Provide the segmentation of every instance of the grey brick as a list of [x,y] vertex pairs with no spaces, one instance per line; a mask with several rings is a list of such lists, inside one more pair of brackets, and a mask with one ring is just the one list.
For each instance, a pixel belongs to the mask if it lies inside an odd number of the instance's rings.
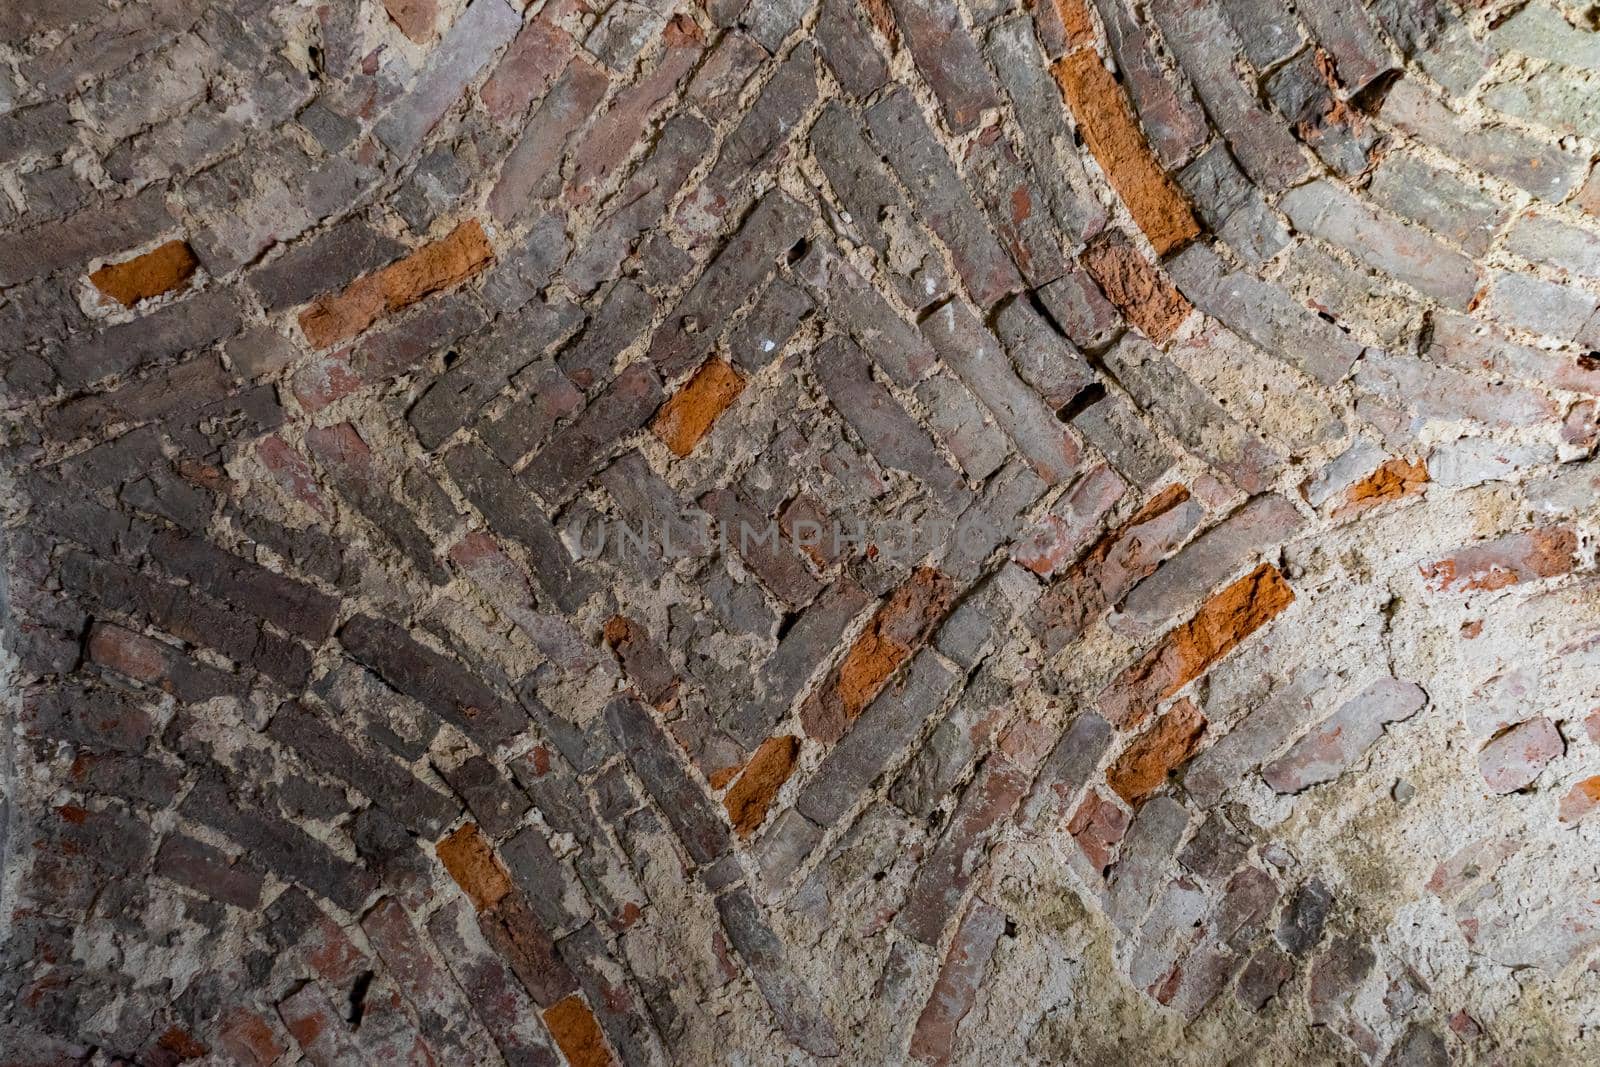
[[989,32],[989,49],[999,76],[1013,104],[1024,138],[1024,146],[1033,165],[1033,178],[1044,190],[1048,209],[1065,234],[1068,243],[1076,244],[1092,236],[1104,226],[1106,214],[1092,193],[1088,177],[1076,152],[1068,150],[1069,141],[1060,136],[1065,113],[1060,91],[1039,48],[1029,19],[1020,18],[996,24]]
[[721,542],[738,555],[769,591],[791,609],[802,606],[812,600],[821,589],[821,583],[811,575],[798,549],[780,535],[777,521],[753,506],[730,489],[717,489],[699,498],[699,505],[717,521]]
[[642,236],[653,229],[666,204],[680,189],[712,144],[712,133],[705,123],[692,115],[680,114],[668,120],[650,153],[611,201],[616,207],[608,207],[562,274],[581,295],[591,293],[614,274]]
[[815,241],[792,267],[795,276],[819,304],[826,307],[829,318],[843,327],[872,357],[874,361],[899,386],[910,387],[923,377],[936,360],[931,347],[885,298],[830,247]]
[[1333,59],[1338,77],[1350,96],[1357,96],[1397,66],[1379,36],[1365,7],[1350,0],[1299,0],[1295,8],[1309,26],[1316,41]]
[[1165,881],[1165,876],[1189,823],[1189,815],[1183,805],[1167,796],[1157,796],[1144,805],[1136,815],[1122,844],[1109,881],[1108,910],[1113,923],[1119,931],[1128,935],[1138,926]]
[[708,865],[728,850],[730,843],[728,828],[673,753],[676,745],[655,722],[651,711],[634,698],[619,695],[606,706],[605,720],[612,735],[694,862]]
[[1117,472],[1134,484],[1147,488],[1152,487],[1176,460],[1135,409],[1118,395],[1104,392],[1071,416],[1070,423],[1088,442],[1105,455]]
[[1481,258],[1510,210],[1467,183],[1412,156],[1388,156],[1375,170],[1367,195],[1379,205],[1422,225],[1460,245],[1472,256]]
[[377,887],[377,881],[368,871],[345,860],[327,846],[296,827],[252,804],[247,811],[236,803],[220,773],[213,770],[203,773],[178,808],[183,815],[228,836],[248,852],[252,859],[288,882],[297,882],[349,912],[356,912]]
[[1212,0],[1190,3],[1177,0],[1156,0],[1150,10],[1177,62],[1191,78],[1200,97],[1245,170],[1258,185],[1269,191],[1281,190],[1307,171],[1306,161],[1287,124],[1261,106],[1233,68],[1232,60],[1241,45]]
[[359,615],[347,622],[339,632],[340,642],[356,660],[369,667],[391,686],[487,746],[492,746],[510,739],[526,727],[527,716],[458,664],[413,640],[404,629],[394,623]]
[[1079,791],[1089,782],[1110,742],[1112,729],[1105,719],[1091,712],[1080,712],[1061,736],[1039,769],[1029,796],[1024,800],[1019,821],[1023,828],[1031,831],[1046,819],[1065,818],[1075,804]]
[[1291,11],[1274,0],[1218,0],[1229,23],[1242,40],[1246,57],[1259,70],[1267,70],[1290,56],[1301,47],[1302,39],[1300,28]]
[[298,702],[289,702],[279,709],[265,731],[274,740],[293,749],[307,765],[352,786],[392,813],[416,834],[435,837],[457,814],[456,805],[443,795],[422,784],[409,771],[383,757],[359,751],[340,734]]
[[731,357],[747,370],[758,371],[776,358],[814,306],[810,298],[800,289],[780,275],[770,281],[742,321],[730,332],[726,346]]
[[973,295],[986,308],[1007,294],[1022,288],[1022,280],[1007,255],[982,221],[985,217],[948,156],[933,135],[909,91],[897,87],[868,110],[865,117],[873,138],[887,156],[890,165],[909,191],[919,215],[951,251],[955,267]]
[[960,380],[940,372],[923,380],[915,389],[916,397],[926,411],[929,426],[958,462],[969,481],[982,482],[1003,464],[1009,452],[1006,438],[987,418],[985,411],[971,392]]
[[1339,381],[1362,352],[1359,344],[1293,301],[1282,289],[1243,272],[1229,272],[1210,249],[1195,243],[1166,263],[1168,274],[1188,300],[1270,354],[1327,385]]
[[821,1010],[814,992],[805,986],[787,962],[782,944],[766,922],[759,908],[746,890],[736,889],[717,898],[717,908],[730,941],[747,967],[785,1034],[798,1048],[815,1056],[832,1057],[839,1055],[840,1047],[830,1023]]
[[942,358],[963,379],[989,410],[1041,478],[1051,485],[1068,481],[1077,469],[1081,453],[1078,443],[1054,414],[1017,376],[998,342],[966,304],[954,298],[922,321],[922,332]]
[[106,202],[61,220],[0,236],[0,289],[69,267],[84,269],[96,255],[114,255],[147,242],[174,226],[166,205],[166,188],[157,185],[130,197]]
[[914,658],[901,685],[886,688],[864,711],[841,741],[829,752],[811,780],[804,786],[794,806],[803,816],[824,827],[835,824],[856,805],[862,794],[903,752],[960,681],[955,674],[927,650]]
[[1504,126],[1480,127],[1461,119],[1425,89],[1411,81],[1401,79],[1388,93],[1379,117],[1470,166],[1507,181],[1553,203],[1561,201],[1583,177],[1583,161],[1572,152]]
[[864,442],[869,452],[881,463],[913,475],[944,502],[964,505],[971,495],[960,475],[949,465],[922,427],[910,418],[887,390],[871,378],[865,355],[849,340],[837,337],[825,343],[816,355],[816,375],[829,399]]
[[373,128],[376,136],[399,157],[409,156],[482,70],[497,51],[508,43],[521,27],[521,16],[504,0],[474,0],[455,20],[442,41],[433,49],[420,76]]
[[[726,137],[714,167],[677,210],[678,221],[689,233],[702,240],[714,233],[730,215],[742,214],[749,197],[749,188],[754,176],[765,171],[775,160],[816,99],[818,90],[815,48],[807,41],[796,46],[765,86],[737,127]],[[776,193],[762,198],[762,206],[788,198]]]
[[1094,372],[1078,351],[1054,329],[1026,298],[1016,297],[1002,306],[994,321],[995,329],[1022,378],[1036,391],[1051,409],[1058,411],[1097,379]]
[[645,363],[634,363],[627,368],[537,454],[518,479],[554,506],[569,499],[605,461],[627,435],[641,427],[663,401],[660,377]]
[[467,499],[484,514],[491,527],[518,542],[530,553],[541,589],[565,611],[575,612],[595,589],[595,579],[577,567],[553,526],[540,510],[531,494],[497,461],[476,443],[464,442],[443,455],[444,465]]
[[954,0],[891,0],[898,31],[902,33],[919,70],[932,87],[942,106],[947,125],[957,134],[974,129],[985,111],[1000,106],[997,89]]
[[1123,328],[1121,317],[1086,271],[1074,266],[1068,273],[1038,290],[1038,295],[1055,322],[1074,344],[1085,350],[1098,351],[1117,336]]
[[553,304],[537,304],[513,318],[500,318],[492,342],[472,344],[426,390],[406,415],[424,448],[433,449],[470,420],[525,367],[579,328],[583,316],[575,306],[564,301]]
[[513,831],[530,807],[527,796],[513,785],[483,756],[475,754],[452,769],[439,768],[439,772],[453,791],[459,795],[478,824],[490,835],[500,837]]
[[812,128],[808,144],[849,217],[849,228],[875,250],[892,277],[899,295],[911,308],[919,308],[950,293],[950,282],[945,273],[942,259],[925,231],[912,218],[912,207],[882,164],[880,153],[868,144],[861,118],[835,101],[828,103]]
[[816,45],[824,60],[844,89],[858,99],[865,98],[884,84],[888,76],[887,64],[874,43],[868,23],[864,20],[865,10],[850,0],[823,0],[821,12],[815,25]]
[[1471,303],[1479,282],[1475,264],[1465,256],[1451,250],[1421,230],[1381,214],[1332,182],[1320,180],[1287,192],[1279,205],[1298,228],[1344,248],[1369,265],[1452,307],[1464,309]]
[[1183,789],[1203,807],[1212,808],[1242,783],[1250,772],[1310,722],[1314,711],[1316,694],[1332,679],[1328,671],[1314,667],[1302,667],[1264,700],[1251,709],[1233,729],[1199,754],[1188,766],[1183,779]]
[[804,236],[811,222],[808,210],[779,191],[764,198],[673,309],[652,340],[648,355],[664,376],[673,377],[698,364],[720,335],[719,325],[777,269],[781,257]]
[[1248,493],[1258,493],[1269,484],[1283,460],[1193,383],[1186,374],[1147,342],[1128,335],[1104,355],[1105,365],[1140,408],[1161,420],[1172,434]]

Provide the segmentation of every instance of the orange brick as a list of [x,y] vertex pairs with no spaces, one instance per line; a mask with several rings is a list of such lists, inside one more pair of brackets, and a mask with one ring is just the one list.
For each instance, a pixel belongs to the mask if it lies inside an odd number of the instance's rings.
[[934,569],[925,567],[919,569],[889,597],[854,643],[838,667],[801,707],[800,716],[808,736],[827,742],[837,741],[875,696],[896,669],[920,646],[935,623],[944,615],[952,596],[951,580]]
[[1100,695],[1101,714],[1118,726],[1136,726],[1146,718],[1155,704],[1177,692],[1229,653],[1238,644],[1289,606],[1295,595],[1276,568],[1266,563],[1209,599],[1193,618],[1164,637],[1158,645],[1119,675]]
[[689,455],[720,415],[741,394],[746,381],[735,368],[723,359],[713,357],[704,364],[679,392],[667,401],[654,421],[652,429],[675,455],[682,457]]
[[1343,503],[1334,514],[1343,514],[1365,510],[1378,504],[1419,492],[1430,479],[1425,463],[1396,457],[1388,460],[1369,475],[1346,490]]
[[737,834],[746,838],[763,823],[772,802],[793,771],[799,748],[799,740],[794,735],[769,738],[756,752],[737,781],[724,797],[724,805]]
[[492,849],[475,824],[468,823],[439,842],[436,847],[436,854],[452,877],[468,895],[480,911],[490,910],[513,890],[509,878],[494,855]]
[[571,1067],[609,1067],[616,1062],[605,1042],[602,1032],[593,1014],[581,997],[573,993],[546,1009],[542,1015],[547,1027]]
[[1091,243],[1080,258],[1084,267],[1109,299],[1129,321],[1154,342],[1161,343],[1171,336],[1188,316],[1193,307],[1121,233],[1112,233]]
[[1068,46],[1073,49],[1094,44],[1094,29],[1090,16],[1083,0],[1046,0],[1052,3],[1063,28]]
[[1161,787],[1171,773],[1193,756],[1207,725],[1205,718],[1189,699],[1183,699],[1174,705],[1147,731],[1133,741],[1107,773],[1108,784],[1127,804],[1136,805]]
[[90,275],[90,281],[103,293],[127,307],[132,307],[141,301],[180,289],[192,276],[200,264],[184,240],[172,240],[151,251],[121,263],[106,265]]
[[1174,250],[1199,234],[1201,229],[1182,193],[1158,163],[1133,116],[1121,88],[1093,50],[1085,50],[1065,56],[1054,65],[1053,72],[1089,148],[1135,220],[1160,256]]
[[321,349],[362,332],[385,314],[397,312],[433,293],[454,287],[479,272],[493,260],[493,251],[479,222],[474,219],[461,223],[449,235],[376,272],[356,280],[338,294],[321,299],[301,314],[299,322],[306,339],[314,346]]

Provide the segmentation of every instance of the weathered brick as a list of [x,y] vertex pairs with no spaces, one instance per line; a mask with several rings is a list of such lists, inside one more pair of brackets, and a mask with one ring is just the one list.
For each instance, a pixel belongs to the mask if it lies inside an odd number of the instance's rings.
[[1508,794],[1524,788],[1531,784],[1549,763],[1565,751],[1565,743],[1554,723],[1546,716],[1534,716],[1495,736],[1481,750],[1478,757],[1479,771],[1489,790],[1496,794]]
[[[736,128],[725,137],[715,165],[678,208],[676,218],[697,243],[706,240],[731,217],[742,213],[748,201],[751,178],[765,171],[777,160],[804,113],[812,106],[818,94],[816,53],[811,43],[802,41],[788,56],[757,97]],[[763,196],[753,217],[759,217],[770,203],[780,216],[793,208],[792,202],[782,195]]]
[[400,243],[376,230],[358,217],[343,222],[295,246],[284,254],[252,270],[248,276],[250,284],[260,296],[265,310],[272,312],[306,303],[329,290],[342,287],[360,276],[384,266],[404,254],[405,248]]
[[632,697],[622,696],[613,699],[606,707],[605,716],[608,728],[694,861],[700,864],[709,864],[730,847],[727,826],[716,814],[700,789],[689,776],[673,754],[674,744],[653,720],[650,711]]
[[1382,119],[1473,167],[1514,184],[1550,202],[1560,202],[1582,178],[1581,164],[1571,153],[1554,144],[1544,144],[1516,130],[1501,126],[1480,128],[1466,122],[1414,81],[1402,79],[1387,93],[1380,115]]
[[290,701],[277,711],[266,731],[268,736],[293,749],[309,765],[330,776],[350,784],[389,810],[417,833],[431,836],[456,815],[456,807],[445,796],[427,787],[407,770],[380,756],[359,751],[332,728],[315,716],[302,704]]
[[385,897],[362,917],[361,928],[405,996],[417,1011],[419,1028],[425,1040],[442,1055],[477,1058],[489,1055],[490,1043],[465,996],[441,960],[430,949],[428,939],[421,935],[394,897]]
[[412,154],[494,55],[516,35],[522,24],[517,12],[502,0],[474,0],[455,20],[441,42],[431,51],[418,79],[375,125],[374,134],[402,159]]
[[792,267],[794,274],[815,300],[827,306],[830,317],[845,329],[897,385],[910,388],[923,378],[936,361],[932,348],[884,297],[827,245],[815,241]]
[[1081,257],[1083,265],[1108,298],[1130,322],[1156,343],[1164,342],[1185,320],[1192,309],[1188,303],[1138,252],[1121,232],[1111,232],[1092,242]]
[[1179,802],[1160,795],[1143,806],[1135,817],[1120,847],[1117,864],[1113,869],[1108,887],[1109,915],[1116,928],[1128,934],[1138,925],[1164,883],[1164,875],[1188,826],[1190,816]]
[[1254,93],[1234,71],[1231,58],[1240,50],[1240,43],[1214,2],[1185,2],[1181,0],[1158,0],[1150,11],[1169,49],[1192,81],[1198,95],[1244,169],[1265,190],[1276,191],[1286,187],[1307,170],[1306,160],[1286,123],[1259,103]]
[[1573,528],[1564,526],[1550,526],[1510,535],[1477,545],[1466,546],[1451,555],[1420,563],[1419,570],[1435,592],[1466,592],[1498,589],[1524,581],[1534,581],[1567,573],[1575,566],[1577,544]]
[[967,305],[954,298],[923,320],[922,332],[942,358],[961,377],[985,405],[1047,485],[1068,481],[1077,469],[1081,453],[1076,441],[1032,391],[1017,377],[999,343]]
[[1297,793],[1314,785],[1333,780],[1366,752],[1383,735],[1385,725],[1412,717],[1426,702],[1426,695],[1417,684],[1384,677],[1370,684],[1297,742],[1282,756],[1263,767],[1262,774],[1267,784],[1279,793]]
[[555,1067],[560,1062],[542,1027],[536,1022],[537,1006],[523,990],[515,974],[476,927],[470,911],[457,903],[437,910],[428,921],[428,931],[445,962],[508,1064],[530,1067]]
[[618,657],[625,673],[634,684],[640,694],[648,703],[660,707],[670,700],[675,692],[677,679],[666,656],[642,624],[618,614],[606,622],[603,634],[606,643]]
[[983,869],[984,854],[1008,823],[1015,808],[1028,788],[1030,775],[1001,752],[987,758],[972,783],[965,790],[946,831],[918,871],[896,923],[906,934],[932,947],[938,944],[949,921],[954,917],[973,878]]
[[792,736],[770,738],[759,747],[722,799],[730,822],[740,837],[747,838],[762,825],[778,792],[793,772],[799,749],[799,740]]
[[223,901],[241,909],[254,910],[259,903],[264,876],[248,858],[243,856],[231,859],[220,850],[185,835],[175,834],[164,841],[156,857],[155,870],[162,876],[191,888],[213,899]]
[[736,889],[717,898],[717,909],[729,938],[777,1019],[780,1027],[793,1044],[814,1056],[831,1057],[839,1054],[840,1047],[831,1024],[816,1002],[816,996],[794,972],[786,960],[782,944],[773,932],[747,889]]
[[368,871],[345,860],[326,845],[285,821],[253,806],[247,810],[237,805],[220,774],[212,771],[203,775],[178,807],[184,815],[230,837],[257,862],[287,881],[300,883],[348,911],[356,911],[376,887],[376,880]]
[[950,250],[956,269],[977,301],[986,308],[1022,287],[1022,278],[985,223],[983,214],[949,157],[938,144],[910,93],[897,88],[867,110],[864,118],[873,139],[886,155],[890,166],[909,191],[915,211]]
[[1265,562],[1254,571],[1212,596],[1188,622],[1177,628],[1105,688],[1098,701],[1102,714],[1116,725],[1137,725],[1147,717],[1155,704],[1177,692],[1292,603],[1295,595],[1274,566]]
[[824,392],[880,463],[915,476],[943,501],[964,504],[971,494],[960,475],[951,467],[919,424],[910,418],[889,391],[872,379],[865,354],[847,338],[836,337],[826,342],[816,354],[816,373]]
[[958,1026],[971,1009],[1000,936],[1006,931],[1007,919],[1001,911],[980,898],[976,898],[968,909],[946,954],[933,989],[914,1027],[909,1050],[911,1057],[921,1063],[942,1065],[949,1062],[953,1053]]
[[576,134],[588,123],[610,84],[604,71],[581,55],[573,57],[537,109],[504,162],[499,177],[487,201],[488,210],[499,222],[508,223],[522,215],[533,201],[552,198],[559,192],[561,163]]
[[1093,50],[1081,50],[1062,58],[1052,69],[1088,147],[1158,255],[1167,255],[1198,235],[1201,230],[1180,190],[1157,161],[1129,109],[1121,88]]
[[890,0],[896,16],[896,24],[919,68],[941,103],[947,124],[956,133],[965,133],[976,127],[984,111],[1000,106],[997,89],[953,0]]
[[1478,286],[1477,268],[1470,260],[1417,229],[1384,216],[1359,202],[1354,196],[1324,179],[1288,191],[1279,204],[1298,228],[1344,248],[1376,270],[1382,271],[1453,307],[1464,309],[1470,304]]
[[394,688],[420,702],[482,743],[493,745],[503,742],[525,727],[527,714],[499,696],[455,662],[414,641],[398,624],[358,614],[339,629],[339,641],[356,659],[370,667]]
[[820,14],[815,25],[816,44],[819,52],[844,89],[858,99],[867,97],[887,80],[888,72],[887,65],[874,43],[870,33],[870,15],[847,0],[823,0]]

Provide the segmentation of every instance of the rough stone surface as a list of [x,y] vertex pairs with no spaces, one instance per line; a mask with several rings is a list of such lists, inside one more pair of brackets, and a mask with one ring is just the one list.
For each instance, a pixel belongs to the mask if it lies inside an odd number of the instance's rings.
[[446,1064],[1536,1064],[1600,1062],[1600,908],[1593,889],[1600,805],[1600,139],[1595,5],[1577,0],[398,0],[8,0],[0,20],[0,1064]]

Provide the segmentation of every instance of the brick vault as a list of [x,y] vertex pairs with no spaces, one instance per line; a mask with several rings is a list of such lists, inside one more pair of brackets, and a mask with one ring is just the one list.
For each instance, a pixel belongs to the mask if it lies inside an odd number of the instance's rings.
[[1574,1064],[1600,1061],[1600,591],[1595,560],[1600,323],[1600,6],[1569,0],[6,0],[0,11],[0,302],[4,593],[0,1064],[292,1064]]

